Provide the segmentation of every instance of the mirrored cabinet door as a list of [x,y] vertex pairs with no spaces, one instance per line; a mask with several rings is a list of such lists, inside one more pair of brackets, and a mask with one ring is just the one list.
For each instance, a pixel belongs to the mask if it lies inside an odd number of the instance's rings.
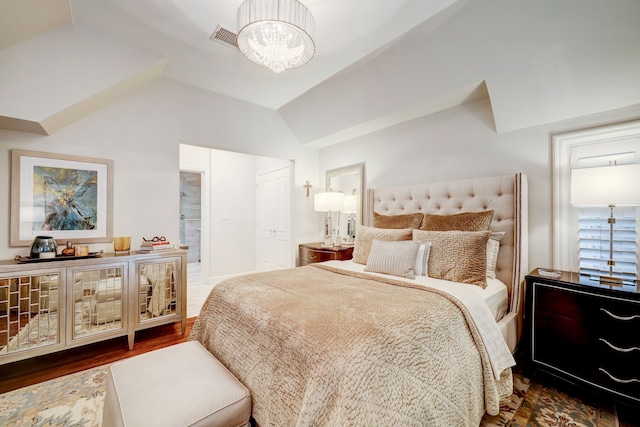
[[71,270],[71,285],[73,298],[72,307],[73,312],[72,339],[77,339],[97,334],[118,331],[126,328],[126,300],[127,264],[120,264],[87,269],[79,268]]
[[139,323],[146,322],[159,318],[178,314],[178,303],[181,291],[178,285],[181,275],[180,267],[181,263],[181,258],[164,258],[166,259],[143,261],[137,263],[138,303],[139,309]]
[[64,317],[60,313],[63,283],[64,283],[64,271],[57,270],[32,271],[28,274],[15,273],[11,275],[0,275],[0,355],[17,353],[47,346],[63,346],[60,334],[60,319]]

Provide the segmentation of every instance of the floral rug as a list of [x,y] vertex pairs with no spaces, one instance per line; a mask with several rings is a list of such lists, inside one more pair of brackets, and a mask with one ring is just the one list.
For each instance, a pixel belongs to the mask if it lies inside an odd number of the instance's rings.
[[[102,423],[102,411],[108,365],[98,367],[6,393],[0,395],[0,426],[10,425],[40,427],[99,427]],[[614,427],[618,424],[612,408],[592,406],[556,390],[531,381],[515,371],[514,376],[514,392],[510,402],[502,407],[498,416],[485,416],[481,423],[481,427],[605,427]]]
[[26,387],[0,395],[0,426],[18,426],[77,427],[102,426],[102,411],[108,365],[102,366]]

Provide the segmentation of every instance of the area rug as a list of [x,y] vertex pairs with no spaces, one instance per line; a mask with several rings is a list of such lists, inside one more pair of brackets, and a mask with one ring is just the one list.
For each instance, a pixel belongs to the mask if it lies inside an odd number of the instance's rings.
[[[0,426],[10,425],[40,427],[99,427],[102,423],[102,411],[108,365],[98,367],[6,393],[0,395]],[[612,408],[591,406],[576,398],[567,395],[552,388],[534,383],[515,371],[514,376],[514,392],[509,403],[500,408],[500,413],[496,416],[485,416],[481,423],[482,427],[606,427],[615,427],[617,422]]]

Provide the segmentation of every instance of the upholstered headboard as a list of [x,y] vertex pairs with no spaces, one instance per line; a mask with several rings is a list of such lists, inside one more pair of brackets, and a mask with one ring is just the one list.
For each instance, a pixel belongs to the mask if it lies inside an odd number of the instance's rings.
[[510,301],[509,312],[521,312],[523,281],[527,271],[528,248],[527,229],[527,177],[523,174],[519,173],[514,175],[507,175],[383,188],[368,190],[367,207],[365,218],[366,226],[372,223],[373,212],[386,215],[408,214],[417,212],[442,215],[489,210],[494,210],[494,216],[490,227],[492,231],[506,232],[500,243],[500,247],[496,269],[496,276],[508,286]]

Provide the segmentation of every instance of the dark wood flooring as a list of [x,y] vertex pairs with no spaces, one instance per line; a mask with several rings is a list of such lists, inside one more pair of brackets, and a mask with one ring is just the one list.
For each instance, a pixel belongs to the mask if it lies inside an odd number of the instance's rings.
[[134,349],[129,352],[127,337],[121,337],[89,345],[41,356],[0,366],[0,394],[23,387],[102,365],[164,347],[186,341],[196,318],[187,319],[185,335],[181,334],[180,323],[165,325],[136,332]]

